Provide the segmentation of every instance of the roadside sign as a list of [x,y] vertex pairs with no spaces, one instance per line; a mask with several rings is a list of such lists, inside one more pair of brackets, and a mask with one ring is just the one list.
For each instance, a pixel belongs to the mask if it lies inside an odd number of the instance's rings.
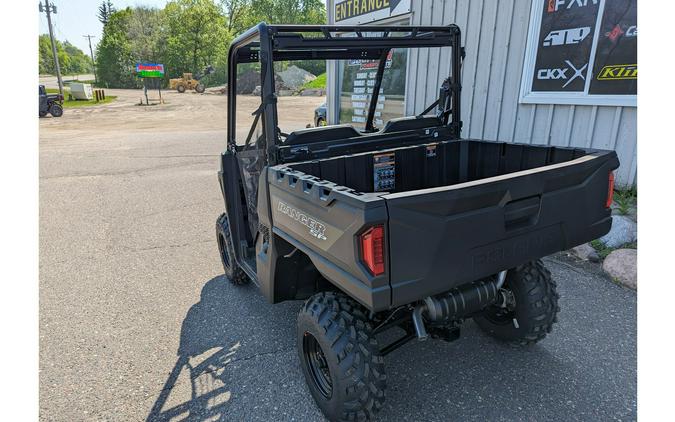
[[160,78],[164,77],[164,64],[156,64],[136,63],[136,69],[137,77],[144,78]]

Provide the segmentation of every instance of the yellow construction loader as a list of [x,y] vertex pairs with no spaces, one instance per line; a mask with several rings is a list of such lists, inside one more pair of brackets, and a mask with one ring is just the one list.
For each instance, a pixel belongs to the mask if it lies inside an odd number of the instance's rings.
[[203,93],[205,90],[205,85],[201,82],[200,82],[203,77],[213,73],[215,70],[211,65],[207,65],[201,73],[194,75],[191,73],[183,73],[182,78],[169,79],[169,89],[176,89],[178,92],[183,93],[188,89],[192,90],[193,89],[199,93]]
[[204,93],[205,87],[199,80],[194,78],[192,73],[183,73],[182,78],[174,78],[169,80],[169,89],[176,89],[178,92],[183,93],[187,90],[194,90],[199,93]]

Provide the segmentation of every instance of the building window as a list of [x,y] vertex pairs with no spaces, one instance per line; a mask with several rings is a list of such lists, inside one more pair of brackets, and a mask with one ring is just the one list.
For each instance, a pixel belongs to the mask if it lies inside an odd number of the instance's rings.
[[570,104],[636,106],[637,96],[637,0],[535,0],[532,6],[527,46],[521,86],[520,102],[540,104]]
[[[379,60],[342,60],[338,66],[342,74],[340,94],[340,110],[339,119],[340,123],[348,123],[358,128],[364,128],[375,81]],[[408,49],[392,49],[389,53],[387,60],[373,120],[374,126],[379,128],[383,127],[385,122],[396,117],[401,117],[405,115],[405,92]]]

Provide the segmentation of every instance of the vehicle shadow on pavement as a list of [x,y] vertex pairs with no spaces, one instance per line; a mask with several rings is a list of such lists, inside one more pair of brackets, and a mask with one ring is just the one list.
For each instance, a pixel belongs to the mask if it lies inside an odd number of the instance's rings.
[[[167,421],[186,416],[202,419],[220,416],[231,395],[223,375],[224,367],[235,358],[239,345],[236,340],[227,338],[228,329],[218,317],[221,313],[217,309],[225,298],[223,293],[226,280],[221,276],[209,280],[202,289],[200,301],[191,307],[182,323],[180,341],[177,360],[148,416],[146,421]],[[189,378],[190,400],[175,403],[170,397],[185,369]]]
[[[224,420],[233,392],[232,372],[227,365],[256,357],[251,352],[252,347],[257,353],[259,347],[255,342],[256,330],[250,328],[264,299],[253,291],[258,290],[254,285],[244,286],[233,286],[222,276],[211,278],[203,287],[200,300],[190,308],[182,324],[177,360],[159,393],[146,420],[151,421],[188,420]],[[281,322],[288,319],[288,327],[281,334],[288,336],[295,320],[280,317]],[[285,313],[285,309],[280,309],[280,313]],[[244,341],[246,347],[241,346]]]
[[[539,344],[526,348],[508,346],[487,336],[471,321],[463,325],[461,338],[453,343],[439,341],[411,342],[385,358],[388,381],[385,406],[375,420],[416,420],[435,421],[450,420],[587,420],[635,419],[635,340],[624,333],[635,331],[635,294],[610,284],[598,290],[598,281],[556,271],[562,295],[560,320],[551,334]],[[177,359],[147,417],[146,421],[191,420],[286,420],[320,421],[324,420],[311,399],[296,359],[295,318],[299,305],[297,300],[270,306],[254,285],[234,286],[221,275],[208,280],[202,289],[200,301],[190,308],[182,324]],[[612,312],[597,312],[585,302]]]

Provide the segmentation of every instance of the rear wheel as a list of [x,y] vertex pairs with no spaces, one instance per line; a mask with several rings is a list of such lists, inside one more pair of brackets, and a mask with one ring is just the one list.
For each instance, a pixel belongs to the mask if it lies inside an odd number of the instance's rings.
[[307,300],[298,315],[298,351],[302,369],[311,393],[319,407],[330,421],[369,421],[382,408],[385,398],[385,383],[386,379],[383,360],[371,326],[362,307],[342,293],[324,292],[315,295]]
[[552,329],[553,324],[557,321],[557,315],[559,311],[558,300],[559,296],[556,289],[556,283],[552,279],[550,273],[541,260],[536,260],[510,270],[507,275],[500,297],[497,303],[487,308],[481,315],[474,317],[475,322],[483,331],[500,340],[521,345],[533,344],[543,339]]
[[185,86],[181,84],[178,84],[176,88],[179,93],[184,93],[186,90]]
[[195,86],[195,91],[199,93],[203,93],[205,90],[205,86],[202,84],[200,83]]
[[54,103],[50,108],[50,114],[54,117],[61,117],[63,114],[63,109],[61,105]]
[[216,229],[217,241],[222,264],[224,269],[224,275],[230,280],[232,284],[239,285],[249,284],[250,280],[243,270],[239,267],[234,259],[234,248],[229,229],[229,224],[227,216],[224,212],[218,219],[216,225]]

